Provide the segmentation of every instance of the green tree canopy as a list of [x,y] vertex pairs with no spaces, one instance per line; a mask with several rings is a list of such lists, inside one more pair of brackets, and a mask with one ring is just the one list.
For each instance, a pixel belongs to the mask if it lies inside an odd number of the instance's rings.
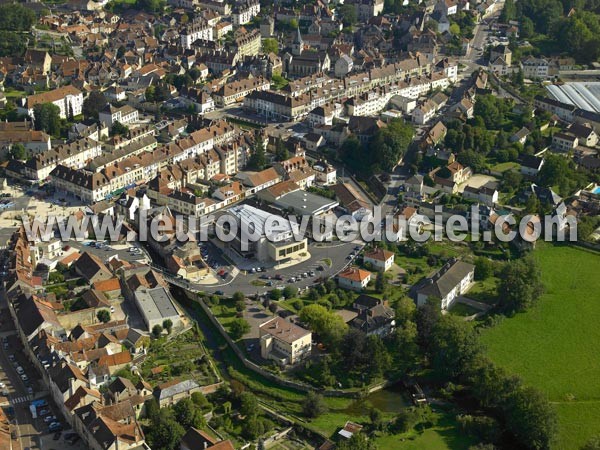
[[34,106],[34,121],[36,130],[44,131],[53,136],[60,136],[60,108],[52,103],[45,103],[43,104],[38,104]]
[[531,255],[527,257],[505,263],[499,277],[500,281],[498,288],[498,292],[500,300],[500,305],[506,312],[521,312],[526,310],[534,304],[543,292],[543,287],[540,270],[535,260]]
[[82,109],[85,117],[88,118],[98,119],[98,114],[108,103],[103,93],[95,90],[90,93],[88,97],[84,100]]
[[245,319],[241,318],[237,318],[230,322],[229,328],[229,332],[233,340],[239,340],[242,336],[250,331],[250,325]]
[[323,342],[329,345],[339,342],[347,330],[347,326],[341,317],[323,306],[318,304],[310,304],[301,309],[299,316],[302,322],[308,325],[315,333],[319,335]]

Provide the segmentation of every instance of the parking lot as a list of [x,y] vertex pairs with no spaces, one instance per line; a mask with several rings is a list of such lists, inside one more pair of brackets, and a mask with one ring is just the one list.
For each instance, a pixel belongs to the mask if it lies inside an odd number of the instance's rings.
[[220,295],[231,296],[235,291],[240,291],[247,295],[260,295],[276,288],[283,289],[286,285],[291,284],[301,290],[306,289],[315,284],[336,274],[349,264],[351,264],[357,252],[365,243],[358,242],[339,242],[319,244],[315,243],[309,244],[310,259],[292,266],[281,268],[264,267],[264,272],[260,263],[256,262],[254,269],[237,275],[234,279],[228,277],[217,284],[209,286],[203,285],[197,285],[200,289]]
[[[111,244],[107,242],[98,242],[93,240],[77,241],[72,240],[66,244],[82,252],[83,251],[93,254],[98,257],[103,261],[105,261],[114,256],[116,256],[121,260],[125,260],[134,263],[144,263],[148,261],[148,258],[145,251],[132,243],[118,244]],[[130,250],[133,248],[137,250]]]

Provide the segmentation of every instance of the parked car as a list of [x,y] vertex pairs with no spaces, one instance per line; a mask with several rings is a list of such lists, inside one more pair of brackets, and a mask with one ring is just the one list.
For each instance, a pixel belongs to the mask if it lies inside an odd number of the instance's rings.
[[25,382],[29,381],[29,379],[27,375],[26,374],[22,374],[21,377],[21,379]]
[[16,359],[14,354],[10,354],[9,356],[9,360],[12,362],[14,362]]
[[43,410],[39,411],[39,415],[42,416],[49,415],[50,413],[51,412],[47,409],[41,409]]
[[48,428],[49,430],[49,432],[53,432],[62,431],[62,424],[58,422],[51,422]]
[[52,423],[57,422],[57,418],[53,415],[49,415],[43,419],[45,423]]
[[30,386],[27,387],[27,392],[29,395],[33,395],[34,393],[33,388]]
[[16,372],[20,375],[24,374],[24,370],[21,366],[17,366],[16,368]]

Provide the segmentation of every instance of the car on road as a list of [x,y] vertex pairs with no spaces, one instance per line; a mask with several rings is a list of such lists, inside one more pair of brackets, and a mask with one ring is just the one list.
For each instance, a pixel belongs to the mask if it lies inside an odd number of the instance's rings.
[[21,366],[17,366],[16,368],[16,372],[20,375],[24,374],[24,370]]
[[39,411],[39,415],[41,416],[45,416],[50,414],[50,411],[47,409],[43,409]]
[[24,382],[28,382],[29,380],[28,376],[25,374],[23,374],[22,373],[21,378]]
[[220,290],[219,290],[215,291],[216,296],[217,295],[222,296],[224,295],[224,292]]
[[53,415],[49,415],[43,419],[45,423],[52,423],[57,422],[57,418]]

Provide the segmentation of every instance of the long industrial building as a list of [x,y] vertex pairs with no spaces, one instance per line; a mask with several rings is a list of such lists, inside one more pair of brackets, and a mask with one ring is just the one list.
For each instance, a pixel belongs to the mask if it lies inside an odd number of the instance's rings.
[[600,112],[600,82],[572,82],[561,85],[550,85],[546,87],[551,97],[561,102],[577,106],[579,108],[589,111],[596,112]]

